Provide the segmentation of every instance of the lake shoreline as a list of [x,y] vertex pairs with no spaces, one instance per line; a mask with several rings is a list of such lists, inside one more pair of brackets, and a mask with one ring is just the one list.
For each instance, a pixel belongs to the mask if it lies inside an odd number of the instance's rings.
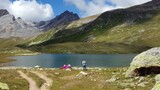
[[[1,68],[0,66],[0,70],[1,70],[5,69],[3,70],[11,69],[22,69],[29,70],[33,69],[42,70],[54,70],[59,69],[61,68],[48,68],[42,67],[38,68],[34,67],[25,67],[11,66],[2,66]],[[127,67],[89,67],[86,69],[91,70],[100,70],[113,69],[119,68],[123,69],[124,68],[129,68]],[[72,67],[71,71],[72,69],[75,70],[83,70],[83,67]],[[60,69],[62,70],[66,70],[68,69]]]
[[10,57],[17,56],[30,56],[39,55],[43,53],[39,53],[37,52],[35,53],[19,53],[15,54],[9,53],[0,53],[1,58],[0,59],[1,59],[0,62],[0,67],[4,65],[2,64],[6,64],[7,63],[17,61],[15,60],[10,58]]
[[33,67],[37,65],[43,67],[51,68],[53,67],[58,68],[64,65],[70,64],[73,67],[81,67],[82,65],[81,63],[84,59],[87,63],[87,67],[108,67],[106,68],[115,67],[124,67],[129,66],[130,63],[133,59],[136,54],[97,54],[84,54],[86,55],[78,54],[47,54],[43,53],[45,54],[26,55],[18,56],[17,55],[12,57],[12,55],[10,58],[15,60],[17,61],[8,63],[7,62],[8,66],[17,66],[22,67],[20,66],[29,67]]

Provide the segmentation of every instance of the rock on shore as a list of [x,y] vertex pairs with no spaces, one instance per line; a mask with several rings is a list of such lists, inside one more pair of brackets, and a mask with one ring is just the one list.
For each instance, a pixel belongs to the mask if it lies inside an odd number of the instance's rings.
[[135,57],[131,63],[129,68],[126,73],[126,77],[139,76],[143,76],[153,74],[159,74],[160,72],[160,48],[153,48],[149,50],[148,50],[144,52],[143,52]]

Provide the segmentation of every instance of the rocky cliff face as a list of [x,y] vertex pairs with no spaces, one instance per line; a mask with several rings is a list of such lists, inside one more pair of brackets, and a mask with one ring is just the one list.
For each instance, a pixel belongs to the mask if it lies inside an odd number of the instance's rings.
[[67,25],[73,21],[80,19],[78,15],[73,13],[73,12],[66,11],[60,15],[56,16],[55,18],[48,21],[42,21],[37,24],[37,28],[38,26],[39,28],[44,30],[48,30],[52,28],[54,28],[58,30],[59,30],[66,27]]
[[66,11],[60,15],[55,17],[55,18],[48,21],[43,21],[36,23],[30,22],[26,22],[21,19],[22,18],[18,18],[16,19],[13,15],[9,14],[7,10],[0,10],[0,38],[4,38],[17,37],[25,39],[30,38],[32,38],[52,28],[56,29],[57,30],[63,29],[64,28],[70,23],[73,21],[80,19],[78,15],[68,11]]
[[42,32],[38,30],[39,29],[35,27],[33,23],[29,22],[31,23],[23,21],[21,18],[16,19],[13,15],[9,14],[7,10],[0,10],[0,17],[1,15],[0,20],[0,38],[7,38],[16,37],[25,39],[33,37],[38,35]]
[[0,12],[0,17],[4,15],[8,14],[10,13],[6,10],[5,9],[1,9]]

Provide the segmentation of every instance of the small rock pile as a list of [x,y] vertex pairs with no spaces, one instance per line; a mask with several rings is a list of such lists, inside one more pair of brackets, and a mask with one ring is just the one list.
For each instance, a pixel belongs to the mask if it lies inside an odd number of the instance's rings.
[[5,90],[9,90],[9,86],[5,83],[0,82],[0,89]]

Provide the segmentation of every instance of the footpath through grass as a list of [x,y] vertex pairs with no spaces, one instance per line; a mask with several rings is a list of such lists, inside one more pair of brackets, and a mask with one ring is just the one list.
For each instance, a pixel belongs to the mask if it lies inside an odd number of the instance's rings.
[[[80,73],[83,70],[75,69],[70,70],[54,69],[45,69],[41,68],[43,69],[25,69],[27,70],[21,69],[17,69],[23,71],[24,73],[35,80],[39,87],[44,83],[44,81],[33,73],[31,73],[31,71],[35,71],[40,73],[44,75],[53,80],[53,84],[52,85],[51,90],[92,90],[123,90],[125,89],[130,90],[151,90],[155,83],[154,76],[150,75],[150,76],[143,77],[127,78],[124,75],[127,68],[115,68],[97,69],[90,69],[86,71],[83,71],[88,75],[84,75]],[[10,70],[5,69],[1,69],[0,72],[0,82],[8,84],[10,90],[28,90],[28,86],[29,88],[28,82],[21,77],[18,74],[16,69],[8,69]]]

